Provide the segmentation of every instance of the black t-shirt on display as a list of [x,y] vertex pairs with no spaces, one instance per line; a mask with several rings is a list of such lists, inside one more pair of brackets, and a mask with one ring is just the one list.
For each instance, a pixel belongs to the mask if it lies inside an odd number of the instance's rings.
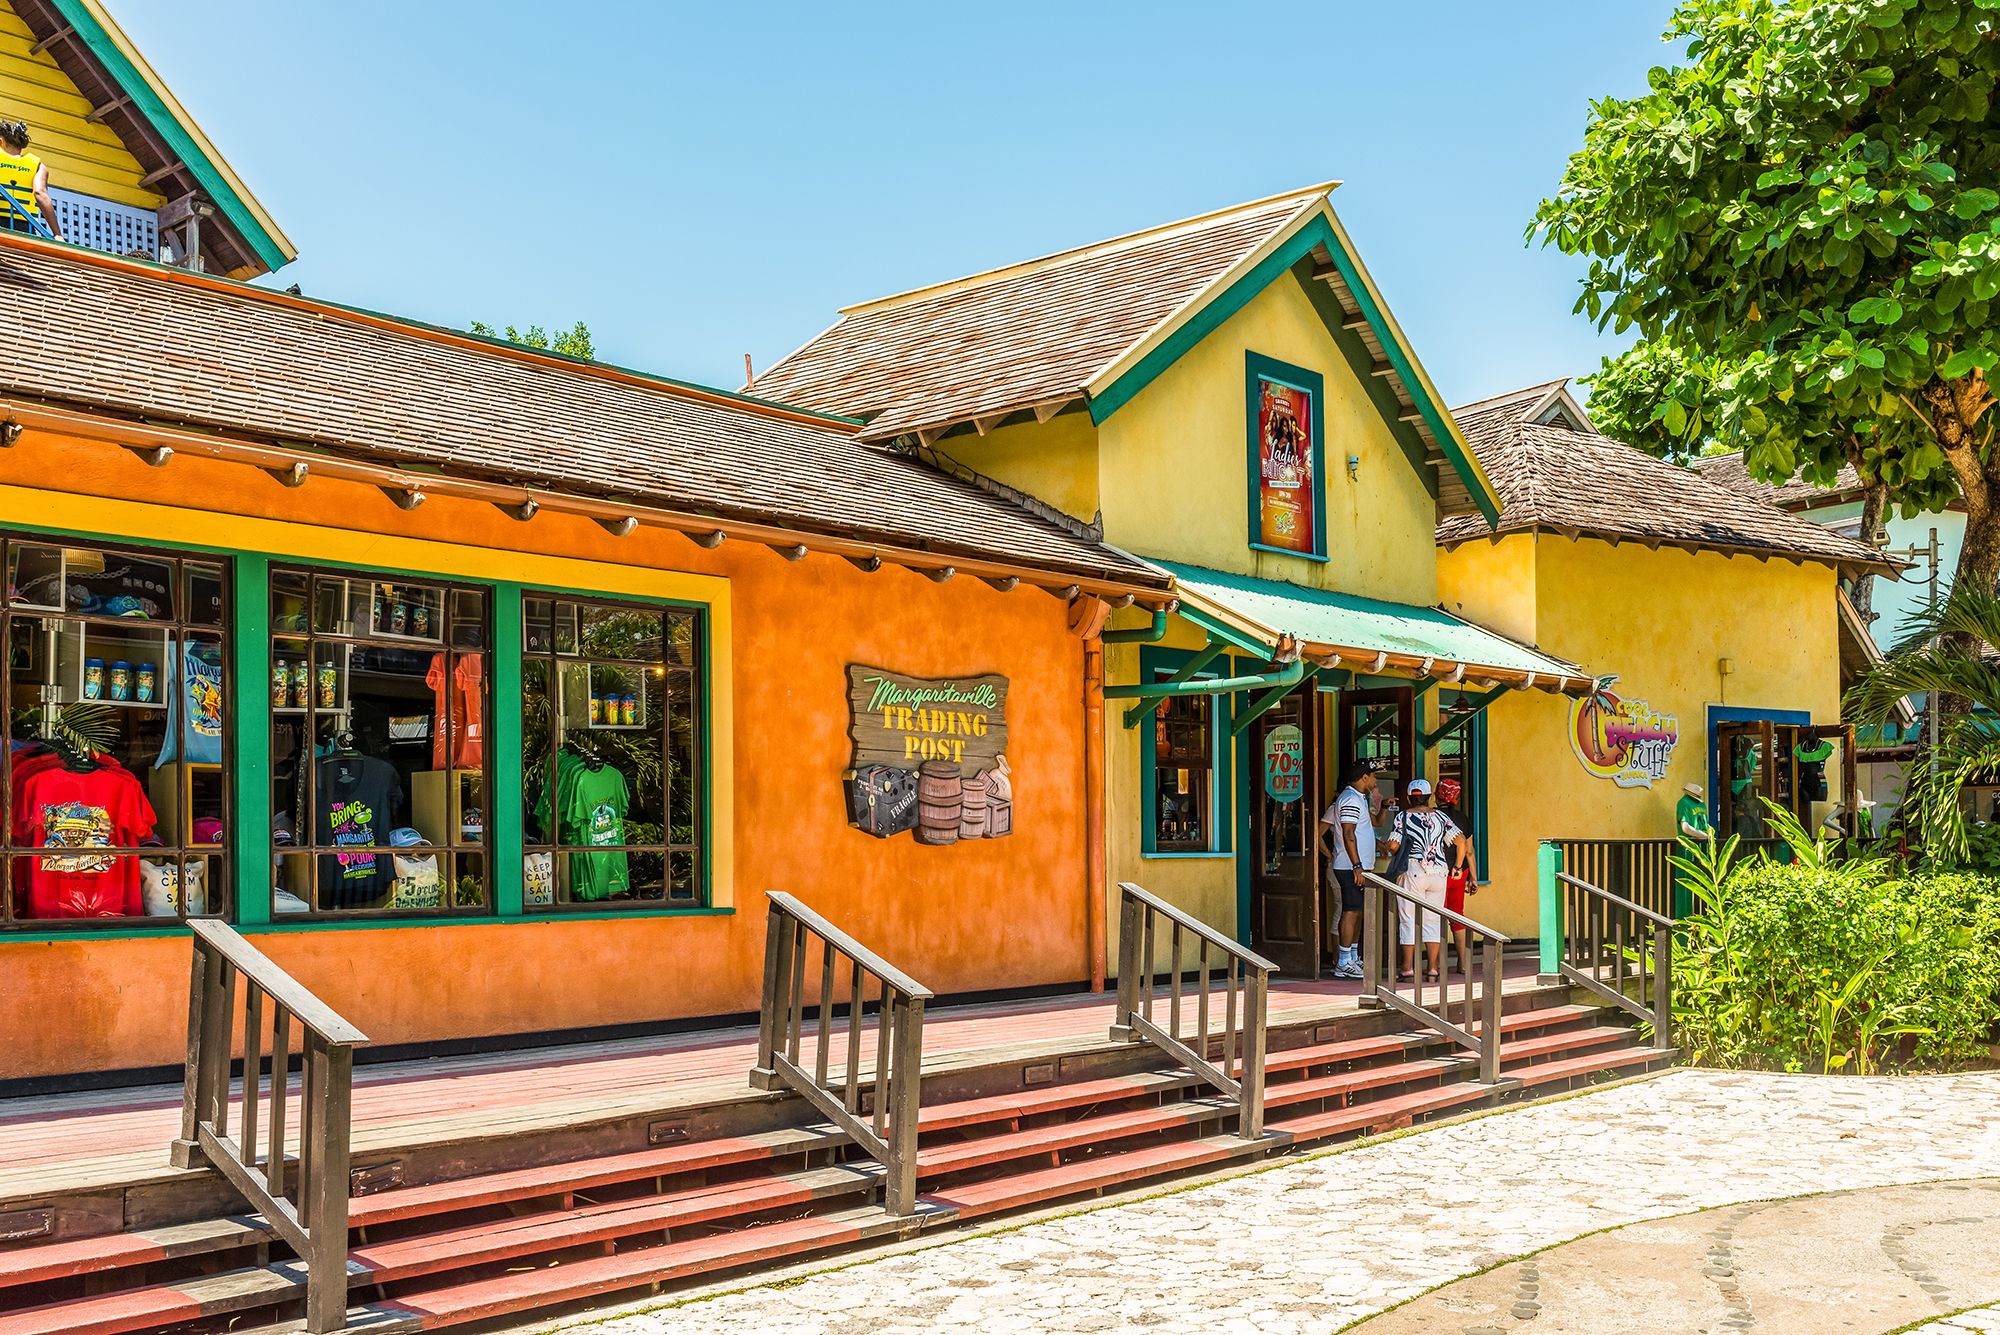
[[[403,797],[400,776],[389,763],[369,756],[339,755],[318,760],[315,787],[314,842],[319,848],[367,848],[385,846]],[[393,857],[386,853],[362,852],[323,852],[317,861],[320,909],[374,907],[384,897],[393,878]]]

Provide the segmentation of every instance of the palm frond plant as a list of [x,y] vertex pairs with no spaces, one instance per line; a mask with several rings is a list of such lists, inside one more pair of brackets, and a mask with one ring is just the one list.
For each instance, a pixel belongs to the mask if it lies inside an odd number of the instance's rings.
[[1962,863],[1968,855],[1968,837],[1960,790],[2000,774],[2000,597],[1990,591],[1969,587],[1957,589],[1936,610],[1912,618],[1900,642],[1850,688],[1844,700],[1844,713],[1858,724],[1883,725],[1902,701],[1913,695],[1929,695],[1951,704],[1940,710],[1936,745],[1908,779],[1902,808],[1934,859]]

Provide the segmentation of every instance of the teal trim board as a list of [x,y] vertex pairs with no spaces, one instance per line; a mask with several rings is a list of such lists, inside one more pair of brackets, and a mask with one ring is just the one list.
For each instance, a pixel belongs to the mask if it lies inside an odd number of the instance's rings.
[[[1246,447],[1249,547],[1319,561],[1326,561],[1324,430],[1325,380],[1319,373],[1254,352],[1247,352],[1245,373],[1246,393]],[[1262,441],[1259,429],[1262,413],[1262,386],[1266,381],[1307,394],[1310,407],[1310,464],[1313,523],[1312,551],[1305,553],[1261,543],[1263,527]]]
[[497,707],[502,702],[524,700],[522,586],[515,582],[495,585],[493,595],[492,714],[488,742],[498,763],[492,766],[493,791],[486,812],[491,854],[496,860],[491,877],[496,913],[504,918],[524,913],[524,770],[522,709]]
[[227,832],[233,866],[227,870],[235,892],[235,922],[248,927],[269,923],[272,912],[272,789],[270,693],[271,679],[271,643],[269,631],[270,561],[262,555],[241,555],[232,562],[230,629],[232,650],[228,745],[226,753],[234,758],[234,772],[230,779],[232,828]]
[[[1100,425],[1138,395],[1155,379],[1316,248],[1325,246],[1389,359],[1455,471],[1460,475],[1479,510],[1494,525],[1499,520],[1499,503],[1472,464],[1441,405],[1437,404],[1414,372],[1413,363],[1362,280],[1359,269],[1323,212],[1309,217],[1298,230],[1226,288],[1212,296],[1177,329],[1088,402],[1092,422]],[[1390,417],[1389,426],[1400,438],[1415,431],[1409,425]],[[1338,325],[1328,330],[1338,338]]]

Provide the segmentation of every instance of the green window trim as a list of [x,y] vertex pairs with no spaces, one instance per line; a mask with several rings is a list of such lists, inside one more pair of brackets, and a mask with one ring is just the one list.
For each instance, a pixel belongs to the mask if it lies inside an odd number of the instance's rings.
[[[1152,726],[1141,726],[1141,857],[1148,859],[1216,859],[1234,857],[1233,778],[1232,759],[1235,739],[1229,730],[1234,696],[1211,696],[1210,735],[1211,769],[1209,823],[1211,847],[1206,850],[1159,850],[1156,845],[1157,762],[1156,731]],[[1176,672],[1197,656],[1197,652],[1141,646],[1139,680],[1150,681],[1163,674]],[[1216,663],[1216,670],[1197,673],[1195,680],[1223,678],[1233,672],[1226,657]]]
[[[523,903],[524,842],[521,765],[494,765],[488,855],[500,861],[490,873],[491,911],[456,915],[376,915],[297,922],[273,922],[270,859],[270,573],[272,553],[53,527],[8,525],[0,528],[43,538],[150,548],[181,555],[210,557],[229,563],[231,605],[225,619],[227,632],[237,638],[230,664],[239,704],[225,712],[235,770],[231,793],[234,828],[228,833],[234,914],[223,919],[249,934],[718,916],[734,914],[734,906],[713,904],[713,708],[711,636],[712,605],[698,600],[665,598],[606,589],[533,586],[535,590],[586,599],[601,598],[700,611],[696,648],[699,679],[700,850],[696,865],[704,901],[701,905],[529,914]],[[381,565],[314,559],[303,563],[313,569],[435,582],[442,579],[488,591],[494,634],[492,678],[494,707],[488,725],[495,756],[521,757],[522,723],[518,707],[502,709],[499,702],[519,699],[522,679],[521,584]],[[149,924],[134,927],[12,928],[0,932],[0,945],[189,936],[187,927]]]
[[[1245,353],[1246,419],[1245,430],[1248,516],[1247,547],[1317,562],[1328,561],[1326,534],[1324,448],[1325,397],[1324,377],[1317,372],[1251,351]],[[1262,544],[1262,508],[1261,439],[1258,431],[1261,408],[1260,383],[1266,380],[1309,394],[1311,406],[1311,457],[1313,521],[1313,547],[1309,553]]]

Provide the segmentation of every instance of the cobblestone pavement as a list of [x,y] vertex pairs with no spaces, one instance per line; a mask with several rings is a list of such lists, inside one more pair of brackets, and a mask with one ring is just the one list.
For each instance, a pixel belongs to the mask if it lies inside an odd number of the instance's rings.
[[1906,1335],[2000,1335],[2000,1306],[1992,1306],[1964,1312],[1910,1329]]
[[608,1312],[590,1326],[591,1335],[878,1335],[1126,1330],[1273,1335],[1333,1331],[1441,1284],[1589,1232],[1713,1207],[1820,1192],[1991,1175],[2000,1160],[2000,1074],[1864,1079],[1677,1070],[1660,1077],[1302,1160],[1171,1194],[985,1233],[817,1273],[791,1271],[786,1281],[655,1310]]
[[1869,1189],[1725,1207],[1593,1234],[1485,1273],[1445,1285],[1355,1328],[1358,1335],[1651,1335],[1660,1332],[1782,1331],[1784,1335],[1845,1335],[1896,1330],[1991,1298],[2000,1288],[2000,1179]]

